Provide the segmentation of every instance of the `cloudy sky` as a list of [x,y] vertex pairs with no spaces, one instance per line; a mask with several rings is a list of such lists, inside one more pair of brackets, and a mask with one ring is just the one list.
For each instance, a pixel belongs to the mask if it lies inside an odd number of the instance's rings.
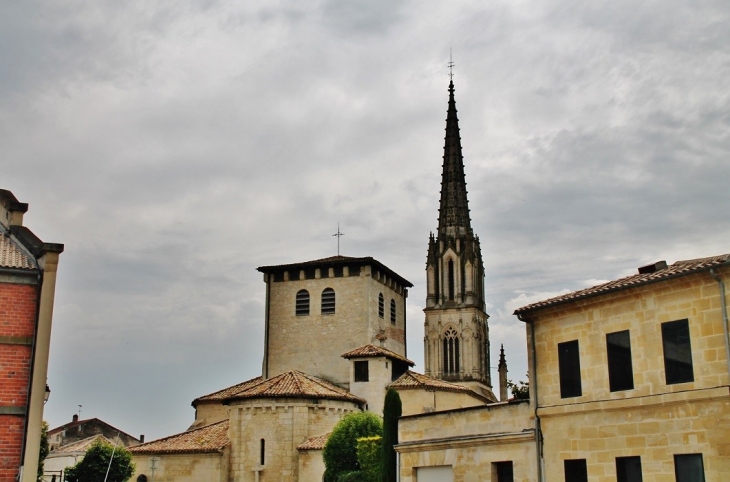
[[31,205],[25,221],[44,241],[65,243],[58,278],[49,377],[52,394],[45,414],[52,427],[67,422],[82,404],[82,418],[98,417],[133,435],[146,434],[148,440],[185,430],[194,418],[191,399],[259,375],[262,355],[264,284],[256,266],[303,261],[336,254],[337,222],[343,231],[342,255],[375,257],[415,284],[409,295],[409,356],[422,368],[426,241],[436,225],[447,100],[449,50],[453,49],[454,75],[473,224],[482,241],[493,353],[504,343],[512,379],[525,378],[524,327],[510,312],[526,303],[632,273],[642,264],[664,259],[669,262],[730,252],[730,192],[730,5],[726,0],[573,2],[560,0],[432,1],[393,0],[96,2],[65,0],[5,2],[0,6],[0,185]]

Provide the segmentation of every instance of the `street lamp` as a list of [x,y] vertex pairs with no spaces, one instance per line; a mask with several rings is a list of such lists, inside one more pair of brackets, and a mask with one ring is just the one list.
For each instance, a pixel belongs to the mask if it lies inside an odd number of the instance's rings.
[[50,396],[51,391],[47,383],[45,387],[44,399],[44,403],[45,405],[48,401]]

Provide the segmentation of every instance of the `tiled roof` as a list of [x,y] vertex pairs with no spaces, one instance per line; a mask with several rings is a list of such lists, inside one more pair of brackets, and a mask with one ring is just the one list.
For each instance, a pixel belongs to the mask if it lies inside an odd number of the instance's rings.
[[328,439],[332,432],[326,434],[314,437],[308,439],[297,447],[298,450],[323,450]]
[[22,269],[35,269],[35,262],[17,246],[13,242],[9,237],[3,234],[0,234],[0,267]]
[[388,388],[393,388],[397,390],[422,389],[433,391],[442,391],[469,394],[484,400],[488,400],[485,397],[466,387],[435,378],[409,370],[400,377],[389,385]]
[[383,356],[404,362],[411,366],[415,366],[414,362],[390,350],[369,344],[350,351],[340,356],[347,359],[362,357],[376,357]]
[[228,420],[224,420],[201,428],[192,430],[160,439],[133,447],[129,449],[134,455],[172,453],[178,454],[187,453],[211,453],[220,452],[230,442],[227,435],[228,427]]
[[226,400],[235,400],[255,398],[317,398],[335,400],[343,400],[363,404],[367,402],[355,396],[343,389],[321,379],[307,375],[299,371],[290,371],[249,386],[240,391],[230,395]]
[[195,407],[200,404],[220,403],[234,394],[238,392],[243,391],[253,386],[258,384],[262,381],[262,377],[256,377],[252,379],[210,394],[199,397],[192,401],[192,406]]
[[114,441],[110,440],[101,434],[97,434],[87,438],[68,444],[59,447],[52,451],[51,453],[55,454],[64,453],[81,452],[85,452],[94,442],[99,441],[107,444],[114,445]]
[[351,264],[356,265],[372,265],[381,271],[385,272],[391,277],[395,279],[402,285],[406,287],[413,287],[412,283],[405,279],[383,264],[371,257],[351,257],[338,255],[325,258],[303,262],[279,265],[261,266],[256,269],[263,273],[273,272],[290,269],[312,267],[320,266],[345,265]]
[[613,292],[687,275],[730,264],[730,253],[711,257],[679,261],[667,267],[653,272],[628,276],[617,280],[534,303],[517,309],[513,314],[518,315],[531,311]]

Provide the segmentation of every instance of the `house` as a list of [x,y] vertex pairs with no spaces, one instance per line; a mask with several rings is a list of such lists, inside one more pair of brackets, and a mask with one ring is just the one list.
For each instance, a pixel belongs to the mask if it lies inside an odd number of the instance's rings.
[[64,248],[63,244],[45,243],[23,224],[23,217],[28,209],[28,204],[19,202],[11,191],[0,189],[0,361],[0,460],[0,481],[35,482],[37,476],[43,407],[49,391],[46,382],[58,259]]

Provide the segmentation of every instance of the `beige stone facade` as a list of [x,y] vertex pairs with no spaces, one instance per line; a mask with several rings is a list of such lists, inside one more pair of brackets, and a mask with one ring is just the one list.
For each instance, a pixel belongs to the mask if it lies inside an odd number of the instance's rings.
[[415,482],[419,481],[418,472],[426,468],[452,466],[453,482],[497,482],[495,463],[511,462],[515,482],[537,481],[535,436],[531,410],[527,402],[493,404],[429,414],[405,416],[399,421],[399,444],[396,449],[400,455],[400,482]]
[[[311,262],[260,268],[267,286],[266,334],[263,369],[263,377],[271,377],[290,370],[299,370],[347,388],[350,378],[350,364],[341,358],[343,353],[368,344],[380,345],[402,356],[406,356],[405,339],[406,322],[405,305],[408,288],[411,284],[372,258],[350,258],[339,256]],[[322,297],[326,288],[334,291],[334,311],[323,314]],[[307,314],[297,313],[297,294],[304,291],[308,294],[308,307]],[[312,356],[312,346],[317,346],[317,356]],[[395,311],[391,319],[391,305]]]
[[[730,468],[730,376],[727,354],[728,345],[723,298],[716,276],[726,284],[730,281],[730,270],[725,259],[718,262],[712,272],[710,263],[692,260],[656,270],[652,282],[642,282],[641,275],[636,275],[620,289],[579,299],[518,310],[527,323],[529,344],[535,341],[529,364],[536,369],[530,380],[538,385],[536,404],[544,438],[544,467],[548,479],[564,480],[564,460],[585,459],[589,480],[599,482],[617,481],[616,458],[639,457],[644,482],[674,481],[676,455],[693,454],[700,455],[707,482],[725,480]],[[607,335],[627,331],[630,338],[630,371],[633,375],[633,388],[611,391],[608,369]],[[668,383],[667,366],[677,355],[663,339],[663,324],[684,321],[688,327],[689,365],[688,381]],[[576,396],[561,396],[561,370],[558,344],[578,341],[581,393]],[[662,279],[662,269],[667,270],[666,279]]]

